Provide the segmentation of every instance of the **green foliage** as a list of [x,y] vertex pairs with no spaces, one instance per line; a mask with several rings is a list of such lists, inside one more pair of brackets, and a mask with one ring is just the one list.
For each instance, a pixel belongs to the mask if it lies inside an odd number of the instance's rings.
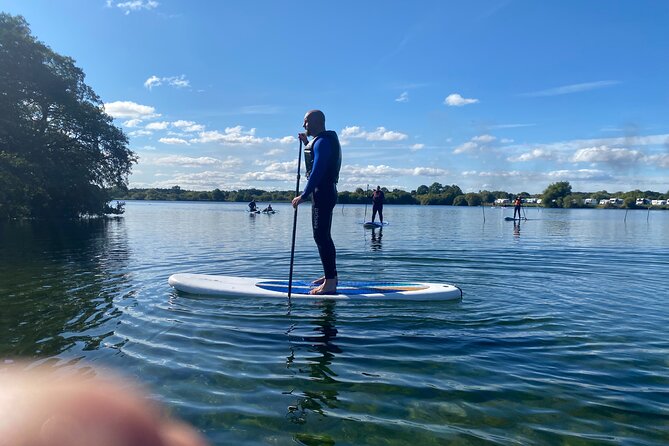
[[467,193],[465,196],[466,201],[469,206],[478,206],[482,204],[483,204],[483,199],[480,193],[479,194],[475,193]]
[[458,195],[453,201],[453,205],[456,206],[467,206],[469,205],[465,195]]
[[581,207],[581,202],[582,202],[579,195],[568,195],[564,197],[563,196],[561,203],[562,203],[562,207],[567,208],[577,208]]
[[440,183],[436,182],[433,183],[433,184],[429,186],[428,193],[434,195],[438,195],[442,193],[443,187]]
[[121,130],[113,125],[112,118],[104,113],[101,100],[84,81],[84,74],[71,58],[59,55],[33,37],[25,19],[0,12],[0,190],[0,219],[28,217],[77,217],[83,215],[101,215],[109,211],[109,189],[114,186],[125,187],[132,164],[136,161],[135,154],[128,149],[128,140]]
[[420,185],[416,190],[416,195],[425,195],[429,193],[429,188],[425,185]]
[[492,192],[485,190],[479,192],[479,196],[480,196],[483,203],[492,203],[494,202],[496,197]]
[[543,200],[542,203],[544,207],[563,207],[563,202],[564,198],[570,195],[572,191],[571,186],[568,182],[557,182],[549,185],[544,191],[542,195]]

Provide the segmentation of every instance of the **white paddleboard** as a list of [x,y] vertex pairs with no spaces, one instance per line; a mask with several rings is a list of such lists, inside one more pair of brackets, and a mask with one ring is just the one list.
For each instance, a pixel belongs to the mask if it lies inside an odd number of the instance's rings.
[[[345,300],[349,299],[374,300],[435,300],[444,301],[459,300],[463,297],[461,289],[453,285],[447,284],[428,283],[407,281],[391,281],[387,282],[371,281],[362,282],[340,281],[337,290],[337,294],[329,295],[310,295],[308,291],[316,286],[307,281],[292,280],[291,298],[302,299],[336,299]],[[186,293],[206,295],[260,297],[288,298],[288,281],[256,278],[181,273],[169,277],[168,283],[177,290]]]

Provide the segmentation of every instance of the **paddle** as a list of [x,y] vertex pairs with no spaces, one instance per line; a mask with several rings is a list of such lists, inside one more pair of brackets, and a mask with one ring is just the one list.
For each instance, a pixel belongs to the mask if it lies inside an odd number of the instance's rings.
[[[296,206],[294,212],[294,216],[292,234],[291,254],[290,263],[290,268],[288,286],[288,300],[291,297],[294,257],[295,248],[296,230],[298,211],[299,206]],[[296,187],[296,196],[299,196],[300,184],[301,155],[302,149],[302,141],[300,138],[299,144],[298,161]]]

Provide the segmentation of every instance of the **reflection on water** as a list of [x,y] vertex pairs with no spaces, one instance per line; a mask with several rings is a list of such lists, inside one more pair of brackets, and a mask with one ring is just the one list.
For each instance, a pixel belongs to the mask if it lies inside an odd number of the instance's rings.
[[0,250],[3,254],[0,260],[0,332],[0,355],[6,357],[54,356],[71,349],[81,352],[97,349],[102,341],[112,333],[107,322],[120,315],[114,307],[114,299],[126,289],[128,280],[126,269],[129,253],[122,219],[93,219],[80,221],[59,221],[54,223],[26,222],[0,225]]
[[516,222],[514,222],[513,233],[516,238],[520,237],[520,221]]
[[372,250],[379,250],[382,248],[383,228],[378,228],[378,232],[377,233],[377,228],[373,228],[371,234],[371,246]]
[[[299,337],[298,345],[306,346],[308,354],[304,358],[307,367],[298,367],[299,373],[308,374],[310,379],[304,382],[310,387],[301,392],[297,401],[288,407],[287,419],[296,424],[303,424],[307,422],[308,413],[313,412],[325,417],[324,408],[337,408],[336,374],[331,368],[336,354],[343,352],[334,342],[338,332],[335,326],[336,319],[335,312],[335,302],[329,301],[324,301],[319,304],[321,312],[316,319],[311,321],[313,334]],[[291,354],[287,359],[287,367],[291,367],[295,358],[295,349],[291,347]]]

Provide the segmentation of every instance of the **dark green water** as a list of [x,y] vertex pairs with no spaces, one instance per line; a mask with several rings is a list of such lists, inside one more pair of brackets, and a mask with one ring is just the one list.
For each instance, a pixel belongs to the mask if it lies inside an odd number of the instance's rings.
[[[0,226],[0,356],[6,363],[21,358],[58,367],[110,366],[149,386],[155,398],[203,431],[213,444],[396,445],[570,444],[664,445],[669,440],[669,212],[629,211],[601,210],[527,210],[528,221],[517,226],[502,219],[513,210],[485,209],[477,208],[388,206],[384,213],[390,224],[382,230],[363,229],[364,206],[337,207],[333,235],[337,246],[340,276],[355,280],[404,279],[455,283],[465,290],[462,302],[297,302],[179,295],[169,288],[166,278],[177,271],[275,278],[287,276],[293,213],[291,208],[277,204],[278,214],[248,216],[242,204],[129,202],[124,218],[57,225],[17,224]],[[300,211],[295,273],[298,278],[318,277],[320,271],[306,207]]]

